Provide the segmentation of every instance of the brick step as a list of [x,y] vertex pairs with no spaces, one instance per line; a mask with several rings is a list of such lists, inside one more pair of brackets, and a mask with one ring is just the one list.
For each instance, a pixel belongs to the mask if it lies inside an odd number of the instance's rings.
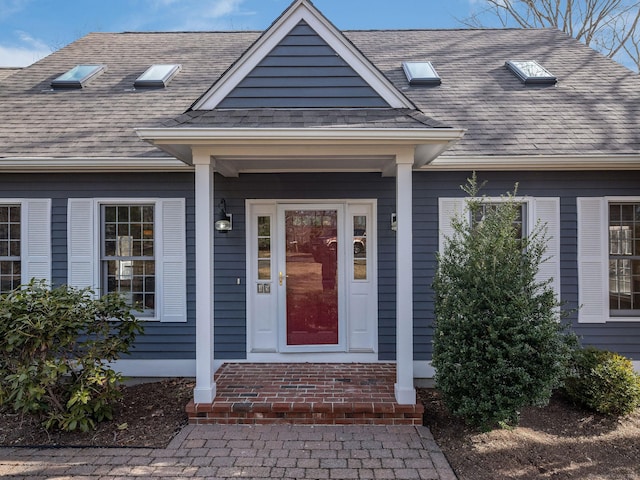
[[421,425],[424,409],[420,403],[413,405],[398,405],[394,396],[395,365],[391,364],[225,364],[216,372],[217,395],[212,404],[196,404],[192,401],[185,407],[191,424],[301,424],[334,425],[356,424],[361,425]]
[[189,418],[189,423],[196,424],[301,424],[334,425],[354,424],[359,425],[422,425],[422,419],[424,410],[422,404],[412,405],[400,405],[396,403],[328,403],[324,402],[310,403],[262,403],[244,402],[232,403],[223,401],[210,404],[195,404],[191,401],[186,408]]

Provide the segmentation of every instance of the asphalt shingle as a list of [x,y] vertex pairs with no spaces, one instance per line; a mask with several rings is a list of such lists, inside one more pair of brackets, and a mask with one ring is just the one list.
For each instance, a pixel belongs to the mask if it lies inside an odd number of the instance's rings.
[[[134,128],[153,125],[183,128],[188,126],[247,127],[328,127],[389,128],[444,127],[465,128],[467,133],[445,156],[495,155],[545,155],[626,154],[640,151],[640,77],[557,30],[505,30],[437,30],[345,31],[345,36],[402,92],[418,107],[419,111],[384,109],[348,110],[224,110],[194,113],[189,109],[259,36],[260,32],[125,33],[92,33],[29,67],[15,71],[0,82],[0,157],[163,157],[167,154],[138,139]],[[105,63],[109,70],[81,90],[51,91],[50,81],[79,63]],[[503,66],[506,59],[535,59],[560,79],[556,86],[525,86]],[[165,89],[133,89],[133,81],[153,63],[181,63],[182,70]],[[443,80],[441,86],[409,86],[400,63],[413,60],[431,60]]]

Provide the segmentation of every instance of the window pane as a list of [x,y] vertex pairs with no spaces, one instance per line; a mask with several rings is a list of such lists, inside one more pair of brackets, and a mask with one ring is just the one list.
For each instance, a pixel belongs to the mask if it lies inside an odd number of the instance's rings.
[[106,284],[108,293],[116,292],[122,294],[125,300],[137,312],[133,312],[138,316],[153,316],[154,312],[154,307],[155,279],[153,276],[153,268],[149,268],[147,264],[152,264],[154,261],[142,260],[109,260],[104,262],[107,273],[107,279]]
[[130,208],[130,220],[133,224],[133,222],[138,222],[138,223],[142,221],[142,206],[133,206],[131,207]]
[[271,275],[270,260],[265,260],[259,259],[258,262],[258,280],[269,280],[271,279]]
[[258,236],[261,237],[266,237],[270,236],[270,217],[266,216],[262,216],[258,217]]
[[[119,206],[103,206],[103,249],[104,255],[103,262],[104,288],[107,293],[116,292],[122,294],[137,316],[150,317],[154,315],[155,283],[154,238],[153,205],[117,205]],[[113,221],[104,223],[108,217]]]
[[353,216],[353,237],[352,242],[353,246],[354,268],[354,280],[367,280],[367,259],[366,240],[367,218],[366,216]]
[[13,223],[20,223],[21,218],[20,207],[21,206],[10,206],[9,209],[9,221]]
[[271,241],[270,234],[271,217],[267,216],[259,216],[257,220],[258,224],[258,262],[257,267],[258,271],[257,280],[271,280]]
[[21,241],[17,240],[15,241],[11,241],[10,244],[9,252],[9,256],[15,257],[19,257],[20,255],[20,242]]
[[18,287],[21,282],[21,265],[20,261],[21,247],[20,241],[21,233],[21,207],[18,205],[2,205],[0,208],[0,293],[4,293],[12,290]]
[[611,203],[609,207],[609,286],[610,308],[613,314],[624,315],[640,315],[640,203]]
[[117,218],[116,213],[116,207],[114,206],[106,206],[108,207],[104,207],[104,221],[107,222],[115,222]]
[[0,293],[5,293],[15,289],[21,284],[21,274],[20,261],[0,261]]
[[129,220],[129,207],[125,206],[118,206],[117,209],[117,221],[119,222],[123,222],[127,223]]

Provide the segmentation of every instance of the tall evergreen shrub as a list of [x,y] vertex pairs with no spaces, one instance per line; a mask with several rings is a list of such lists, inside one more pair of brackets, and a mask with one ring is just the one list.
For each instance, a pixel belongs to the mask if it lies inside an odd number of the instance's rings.
[[547,404],[552,393],[565,376],[575,339],[561,323],[559,305],[549,281],[541,282],[535,278],[539,267],[544,260],[547,241],[545,225],[537,224],[530,233],[520,238],[515,224],[520,206],[514,198],[516,191],[503,197],[503,201],[484,210],[484,219],[471,223],[468,218],[479,218],[484,200],[478,196],[479,189],[475,176],[463,188],[469,195],[466,213],[455,218],[452,223],[454,233],[447,241],[443,252],[438,255],[438,267],[434,282],[436,322],[435,326],[433,364],[436,369],[436,385],[452,413],[463,418],[470,424],[485,430],[498,426],[517,425],[521,408],[529,405],[540,406]]

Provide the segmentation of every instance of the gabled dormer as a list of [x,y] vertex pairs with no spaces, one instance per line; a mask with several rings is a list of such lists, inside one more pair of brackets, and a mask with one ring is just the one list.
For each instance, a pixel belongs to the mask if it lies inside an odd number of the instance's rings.
[[193,106],[193,110],[209,110],[221,108],[415,108],[409,100],[334,26],[317,10],[309,0],[296,0],[265,32],[223,76]]

